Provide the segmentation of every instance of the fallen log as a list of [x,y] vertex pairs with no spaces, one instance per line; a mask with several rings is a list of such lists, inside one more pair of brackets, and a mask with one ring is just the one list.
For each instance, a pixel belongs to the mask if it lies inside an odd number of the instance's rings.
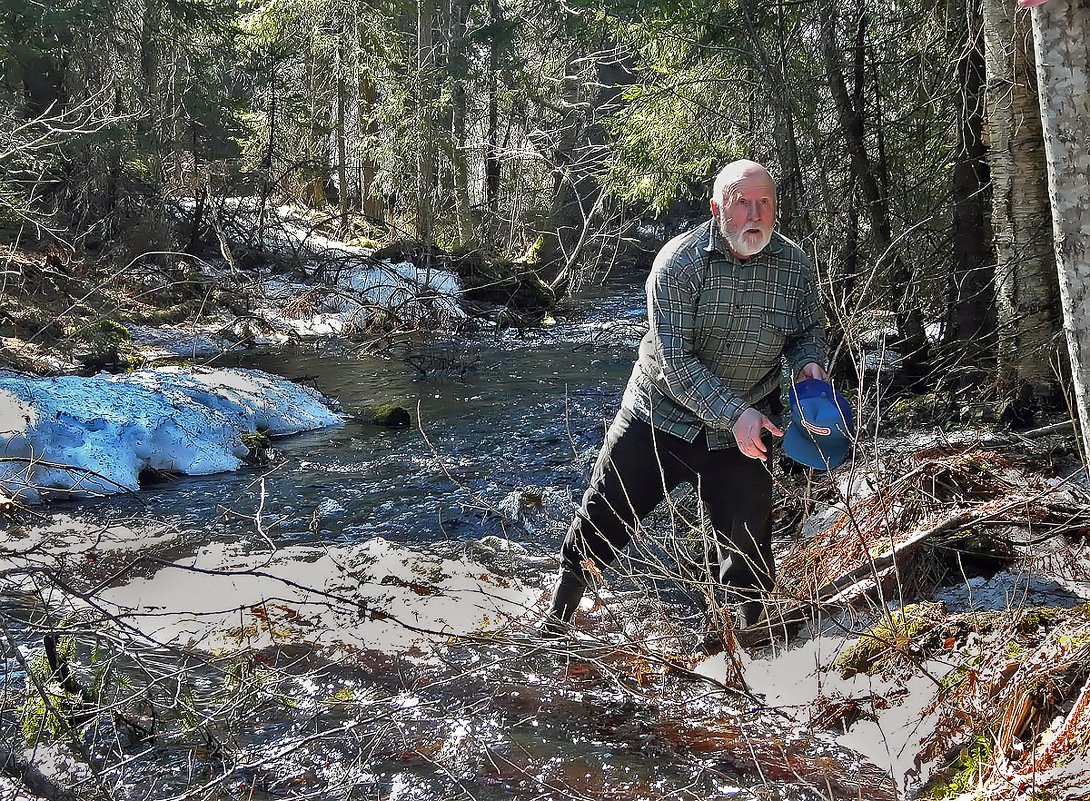
[[805,625],[819,616],[852,607],[872,589],[882,585],[884,579],[922,545],[930,540],[984,519],[994,514],[981,509],[960,511],[927,528],[914,533],[885,553],[870,557],[860,565],[817,588],[809,599],[793,601],[784,607],[773,612],[759,625],[738,634],[739,643],[748,647],[760,647],[776,641],[788,641]]
[[1007,445],[1017,444],[1057,434],[1075,434],[1074,421],[1068,420],[1026,431],[993,436],[980,441],[978,447],[990,449]]

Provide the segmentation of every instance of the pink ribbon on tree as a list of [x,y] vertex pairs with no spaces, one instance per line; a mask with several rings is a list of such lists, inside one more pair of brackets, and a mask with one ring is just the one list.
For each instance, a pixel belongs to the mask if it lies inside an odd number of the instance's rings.
[[1017,0],[1017,4],[1018,8],[1027,9],[1031,8],[1042,5],[1048,0]]

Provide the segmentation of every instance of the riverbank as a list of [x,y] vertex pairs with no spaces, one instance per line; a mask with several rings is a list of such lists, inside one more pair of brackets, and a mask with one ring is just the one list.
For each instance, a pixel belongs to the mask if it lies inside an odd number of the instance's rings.
[[946,397],[901,398],[874,421],[881,388],[865,384],[855,402],[865,436],[853,461],[828,477],[775,468],[777,548],[782,578],[767,639],[706,659],[694,647],[705,629],[701,600],[710,588],[682,557],[702,550],[699,515],[682,494],[662,509],[583,609],[574,639],[543,644],[529,639],[545,603],[555,545],[572,512],[645,325],[639,288],[629,285],[534,330],[501,325],[441,334],[414,362],[315,347],[277,349],[254,358],[270,373],[309,377],[353,410],[394,394],[414,413],[409,429],[380,431],[350,419],[343,428],[286,441],[277,464],[217,476],[147,485],[137,494],[89,504],[13,510],[4,518],[3,617],[7,629],[4,744],[47,770],[55,786],[90,794],[104,781],[120,799],[156,785],[165,797],[306,793],[332,799],[345,785],[375,796],[447,799],[452,781],[471,797],[782,798],[1028,797],[1033,792],[1074,799],[1085,785],[1085,704],[1086,500],[1073,436],[1060,429],[1029,439],[939,416],[956,405]]
[[[181,361],[204,361],[230,352],[333,337],[373,352],[387,351],[407,338],[441,332],[539,325],[557,300],[532,263],[498,259],[481,250],[452,253],[410,242],[353,244],[339,240],[326,229],[328,222],[296,206],[262,207],[252,198],[225,198],[215,224],[185,252],[150,246],[134,254],[136,243],[118,241],[110,252],[92,253],[52,243],[33,248],[14,246],[6,253],[0,304],[0,368],[33,375],[115,372]],[[181,205],[175,212],[177,225],[189,231],[194,209]]]
[[[855,464],[829,478],[779,472],[777,609],[806,608],[769,629],[770,640],[706,658],[694,651],[703,581],[680,572],[663,547],[693,533],[657,518],[585,602],[574,638],[540,643],[529,636],[540,618],[555,562],[539,550],[499,536],[411,547],[371,537],[352,544],[286,544],[280,538],[211,542],[135,519],[97,530],[76,517],[24,522],[9,540],[0,576],[24,582],[5,597],[33,599],[63,643],[69,671],[83,685],[98,673],[101,659],[125,661],[125,683],[97,688],[94,702],[118,713],[80,736],[104,751],[96,764],[123,789],[132,759],[182,794],[199,786],[227,798],[249,783],[267,790],[299,785],[325,798],[346,780],[381,793],[412,786],[426,798],[444,798],[441,777],[454,774],[466,792],[604,798],[811,797],[848,798],[1081,798],[1090,774],[1086,754],[1090,573],[1084,542],[1090,515],[1085,489],[1065,473],[1066,434],[1052,434],[1037,441],[922,443],[913,433],[858,450]],[[533,502],[527,489],[503,507],[510,526],[555,537],[567,512],[564,503]],[[201,781],[166,779],[180,753],[202,753]],[[80,757],[58,722],[48,750],[70,765]],[[77,714],[90,703],[79,692],[51,689],[56,707]],[[260,509],[249,522],[260,535],[269,520]],[[190,699],[181,710],[166,702],[180,691]],[[62,770],[57,782],[93,781]]]

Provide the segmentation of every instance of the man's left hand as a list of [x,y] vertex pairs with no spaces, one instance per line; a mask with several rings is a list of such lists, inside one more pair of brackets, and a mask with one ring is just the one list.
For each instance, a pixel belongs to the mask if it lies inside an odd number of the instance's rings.
[[815,379],[824,381],[828,381],[828,375],[822,366],[816,363],[812,362],[805,365],[799,372],[796,378],[796,383],[809,379]]

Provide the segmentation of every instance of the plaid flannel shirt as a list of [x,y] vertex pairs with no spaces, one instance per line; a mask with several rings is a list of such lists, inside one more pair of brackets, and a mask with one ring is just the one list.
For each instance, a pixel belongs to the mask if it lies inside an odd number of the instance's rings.
[[765,250],[743,261],[732,256],[713,220],[673,239],[660,250],[646,283],[650,327],[639,348],[639,353],[621,405],[658,429],[692,442],[705,427],[709,449],[734,446],[731,429],[744,410],[767,399],[778,389],[785,360],[792,378],[809,362],[825,365],[824,321],[813,265],[799,246],[775,232]]

